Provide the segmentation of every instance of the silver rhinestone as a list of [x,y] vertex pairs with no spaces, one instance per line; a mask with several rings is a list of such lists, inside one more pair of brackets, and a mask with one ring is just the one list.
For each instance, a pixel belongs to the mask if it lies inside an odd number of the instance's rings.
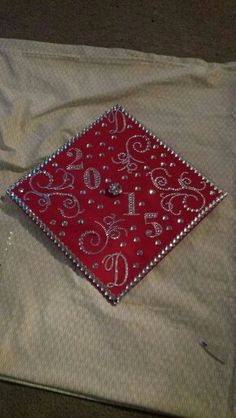
[[161,153],[161,157],[163,158],[167,156],[166,155],[165,153]]
[[60,231],[59,234],[59,236],[65,236],[65,232],[64,231]]
[[210,195],[213,195],[217,193],[213,190],[211,190],[210,193]]
[[21,187],[19,190],[19,193],[23,193],[24,191],[23,187],[22,189]]
[[97,269],[98,267],[98,263],[93,263],[93,266],[92,264],[93,269]]
[[120,205],[120,200],[115,200],[114,203],[114,205]]
[[97,136],[101,135],[101,132],[100,131],[96,131],[95,134]]
[[130,228],[131,231],[136,231],[137,229],[136,225],[131,225]]
[[152,230],[149,229],[145,231],[145,235],[149,237],[152,235]]
[[88,148],[92,148],[92,144],[91,143],[87,143],[86,146]]
[[103,189],[101,189],[99,192],[99,194],[103,195],[107,192]]
[[172,162],[171,164],[170,162],[170,167],[174,167],[176,164]]
[[121,180],[127,180],[128,178],[128,176],[127,175],[123,175],[121,178],[123,179]]
[[135,189],[135,191],[141,191],[141,187],[140,186],[136,186]]
[[50,225],[56,225],[56,221],[57,220],[53,219],[50,221]]
[[80,194],[85,195],[87,193],[86,190],[80,190]]
[[140,240],[140,238],[138,237],[134,237],[133,242],[139,242]]
[[101,146],[105,146],[106,145],[105,142],[100,142],[99,145]]
[[104,158],[105,156],[105,154],[103,153],[99,153],[99,157]]
[[86,157],[88,159],[92,159],[94,157],[90,154],[87,154]]
[[143,170],[149,170],[151,168],[147,165],[146,164],[143,168],[145,169]]
[[158,144],[154,144],[152,148],[154,149],[158,149],[159,147],[159,145]]
[[166,230],[172,230],[172,226],[170,225],[169,224],[166,228]]
[[151,157],[151,160],[155,160],[157,158],[156,155],[151,155],[150,159]]
[[93,199],[89,199],[88,202],[88,204],[93,204],[94,202],[94,200]]
[[160,240],[156,240],[155,243],[155,245],[160,245],[161,243],[161,241]]
[[61,226],[65,227],[68,226],[68,221],[62,221]]
[[133,268],[139,268],[139,263],[134,263],[133,266]]
[[110,183],[111,181],[111,179],[110,178],[106,178],[105,181],[106,183]]
[[127,127],[129,129],[133,128],[132,127],[132,125],[128,124]]
[[111,138],[113,139],[117,139],[117,136],[116,135],[112,135]]
[[165,214],[162,218],[162,220],[166,221],[167,220],[170,218],[166,215]]
[[107,170],[105,171],[109,170],[109,166],[105,165],[103,166],[103,170]]
[[53,162],[55,163],[52,163],[53,168],[54,167],[58,167],[58,163],[57,162]]
[[138,205],[141,206],[145,206],[145,202],[141,201],[141,203],[140,201]]
[[108,126],[107,125],[107,124],[103,122],[101,126],[104,127]]
[[114,147],[113,146],[109,146],[108,149],[108,151],[113,151],[114,149]]
[[177,221],[177,223],[183,223],[185,221],[181,218],[178,218]]
[[80,219],[76,222],[78,222],[78,224],[84,224],[84,219]]
[[143,254],[143,250],[139,250],[135,253],[139,256],[142,256]]
[[160,165],[162,166],[166,166],[166,163],[165,162],[161,162]]
[[125,247],[126,246],[126,242],[121,242],[120,245],[120,247]]
[[120,184],[118,183],[111,183],[108,189],[108,192],[114,196],[116,196],[122,193],[122,188]]
[[104,205],[100,204],[98,206],[97,204],[97,209],[103,209],[104,207]]
[[141,174],[137,172],[136,174],[135,172],[135,178],[141,177]]
[[150,189],[149,192],[149,194],[153,195],[156,194],[156,190],[152,189]]

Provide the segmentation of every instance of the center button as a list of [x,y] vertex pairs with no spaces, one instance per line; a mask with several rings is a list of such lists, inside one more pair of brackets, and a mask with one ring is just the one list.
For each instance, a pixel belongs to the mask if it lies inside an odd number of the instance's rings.
[[112,183],[109,185],[108,192],[108,193],[114,196],[120,195],[122,192],[122,188],[120,184],[118,183]]

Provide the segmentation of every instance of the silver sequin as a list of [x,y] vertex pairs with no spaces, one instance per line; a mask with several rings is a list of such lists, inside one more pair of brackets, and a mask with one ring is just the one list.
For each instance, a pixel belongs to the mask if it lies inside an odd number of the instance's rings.
[[62,221],[61,225],[64,227],[68,226],[68,221]]
[[134,263],[133,266],[133,268],[139,268],[139,263]]
[[92,267],[94,268],[92,269],[97,269],[99,265],[97,264],[99,263],[93,263]]

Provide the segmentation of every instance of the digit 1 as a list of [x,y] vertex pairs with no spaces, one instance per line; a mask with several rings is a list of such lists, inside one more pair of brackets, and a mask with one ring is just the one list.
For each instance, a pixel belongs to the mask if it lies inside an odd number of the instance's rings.
[[135,192],[125,192],[125,194],[128,194],[128,213],[124,213],[124,215],[131,215],[129,216],[139,215],[139,213],[135,213]]

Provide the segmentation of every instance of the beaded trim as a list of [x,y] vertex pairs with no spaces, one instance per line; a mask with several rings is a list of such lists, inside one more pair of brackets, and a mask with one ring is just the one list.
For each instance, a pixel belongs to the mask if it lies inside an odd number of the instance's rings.
[[[28,173],[23,176],[9,187],[6,192],[6,193],[42,230],[61,250],[75,265],[80,271],[103,295],[113,306],[120,302],[121,298],[145,276],[160,260],[166,256],[169,251],[175,247],[177,243],[193,229],[223,198],[227,196],[227,193],[223,193],[218,187],[204,176],[186,160],[185,160],[170,147],[163,142],[132,115],[123,107],[118,105],[112,107],[104,113],[97,117],[95,121],[72,137],[42,162],[37,165]],[[221,194],[199,213],[162,251],[158,254],[154,258],[126,287],[118,297],[112,295],[108,287],[103,284],[99,280],[60,240],[34,213],[12,190],[26,179],[35,174],[44,167],[63,151],[73,144],[74,141],[94,127],[97,123],[101,121],[111,112],[119,109],[144,131],[154,138],[157,143],[161,145],[182,162],[190,169]]]

